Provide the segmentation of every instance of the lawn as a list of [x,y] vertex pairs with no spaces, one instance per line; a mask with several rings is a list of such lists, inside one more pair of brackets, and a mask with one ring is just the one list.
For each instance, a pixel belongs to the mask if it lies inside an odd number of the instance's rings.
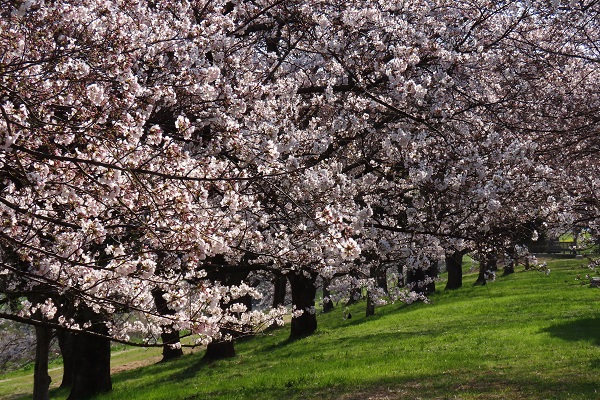
[[[351,307],[353,319],[343,319],[343,306],[319,318],[319,328],[314,336],[291,342],[287,340],[289,326],[237,344],[238,357],[206,365],[200,362],[201,354],[190,354],[176,361],[127,370],[113,374],[114,391],[98,399],[387,399],[600,399],[600,290],[575,279],[577,275],[585,276],[581,260],[558,260],[549,262],[551,274],[522,270],[482,287],[474,287],[475,274],[466,274],[463,289],[449,292],[439,290],[432,296],[429,304],[394,304],[378,308],[374,317],[364,318],[364,302]],[[127,363],[143,362],[145,358],[154,363],[157,351],[136,349],[113,356],[113,365],[121,363],[118,357],[129,357]],[[31,386],[12,390],[10,381],[0,381],[0,398],[11,398],[31,390]],[[30,372],[21,371],[0,379],[12,378],[13,382],[30,380]],[[65,399],[67,391],[53,390],[50,398]]]

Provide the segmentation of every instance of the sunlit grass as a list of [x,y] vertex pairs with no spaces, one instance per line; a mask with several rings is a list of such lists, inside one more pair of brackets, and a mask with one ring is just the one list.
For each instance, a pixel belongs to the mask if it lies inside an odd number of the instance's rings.
[[[474,399],[600,399],[600,290],[576,280],[576,275],[585,275],[581,260],[549,261],[550,276],[537,271],[522,270],[482,287],[472,287],[476,274],[466,274],[463,288],[455,291],[438,290],[427,304],[396,304],[378,308],[374,317],[364,318],[364,302],[351,307],[353,319],[344,319],[342,307],[319,317],[319,329],[314,336],[292,342],[287,341],[288,327],[239,343],[236,358],[207,365],[200,363],[201,354],[188,355],[179,360],[118,373],[113,376],[114,391],[98,399],[304,399],[308,398],[355,399],[375,398]],[[67,392],[54,392],[52,398],[66,398]]]

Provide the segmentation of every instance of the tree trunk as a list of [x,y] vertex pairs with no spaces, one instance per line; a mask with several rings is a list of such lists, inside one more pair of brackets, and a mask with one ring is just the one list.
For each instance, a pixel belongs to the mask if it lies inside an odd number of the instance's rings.
[[376,282],[378,287],[382,289],[386,293],[390,292],[389,291],[387,279],[387,270],[382,270],[384,271],[378,271],[376,278]]
[[482,286],[486,285],[486,277],[485,279],[487,269],[487,265],[485,262],[481,261],[479,267],[479,273],[477,279],[473,285],[476,286]]
[[208,344],[206,351],[203,357],[203,360],[210,362],[221,359],[230,358],[235,357],[236,354],[233,339],[228,341],[214,341]]
[[[69,395],[68,400],[79,400],[89,398],[96,394],[106,392],[112,390],[112,384],[110,374],[110,339],[80,333],[73,336],[73,361],[74,367],[73,384]],[[96,322],[96,328],[92,331],[102,334],[107,335],[108,331],[105,325],[101,322]]]
[[[216,340],[208,344],[202,360],[211,362],[216,360],[235,357],[235,353],[234,340],[240,337],[242,333],[239,329],[244,330],[244,326],[238,326],[234,327],[225,325],[221,327],[221,333],[223,338],[228,337],[227,339],[220,340]],[[213,279],[223,282],[228,286],[240,285],[247,277],[249,273],[247,271],[232,273],[222,270],[218,270],[208,275]],[[243,297],[229,302],[221,302],[220,307],[225,311],[232,303],[245,303],[250,310],[252,308],[250,296],[245,299]],[[248,300],[251,303],[248,305]]]
[[348,301],[346,302],[346,306],[349,306],[355,304],[360,300],[362,296],[362,292],[361,288],[352,288],[350,292],[350,295]]
[[459,251],[456,251],[451,254],[446,254],[445,260],[448,276],[447,286],[446,284],[445,290],[453,290],[462,287],[462,267],[463,253]]
[[334,306],[333,302],[330,297],[329,284],[330,286],[331,280],[329,279],[323,279],[323,313],[331,312],[334,308]]
[[435,281],[424,284],[424,282],[430,278],[435,278],[438,274],[437,268],[437,264],[432,264],[429,269],[425,270],[421,269],[409,269],[407,272],[407,286],[411,286],[411,291],[424,295],[428,295],[435,292]]
[[52,332],[51,328],[40,326],[35,326],[36,338],[36,353],[34,375],[33,400],[49,400],[49,395],[48,391],[51,379],[48,373],[48,364],[50,344],[52,337]]
[[497,258],[494,256],[488,256],[490,257],[480,262],[479,274],[477,279],[474,285],[477,286],[482,286],[486,284],[487,280],[486,276],[491,272],[495,272],[497,269]]
[[396,284],[397,288],[402,288],[406,286],[407,280],[408,268],[403,264],[399,264],[397,267],[398,275]]
[[427,277],[432,279],[432,281],[426,285],[426,290],[427,290],[426,294],[432,294],[435,292],[436,288],[436,280],[439,276],[439,261],[435,261],[435,262],[431,264],[429,269],[425,271]]
[[515,272],[514,266],[515,262],[513,261],[512,260],[509,264],[505,265],[503,271],[504,269],[503,276],[504,276],[512,274]]
[[372,316],[375,315],[375,305],[372,299],[372,292],[371,294],[368,290],[367,292],[367,296],[366,313],[366,317]]
[[287,275],[291,286],[292,294],[292,303],[296,310],[303,310],[302,315],[292,318],[291,327],[290,339],[295,339],[311,335],[317,329],[317,322],[315,313],[310,310],[314,310],[316,290],[315,284],[317,273],[305,271],[294,272]]
[[421,269],[416,269],[408,268],[406,275],[406,284],[410,289],[412,291],[416,292],[420,292],[419,282],[423,281],[424,277],[424,271]]
[[276,274],[273,280],[274,287],[273,302],[273,308],[276,308],[285,304],[286,293],[287,289],[287,280],[285,276],[286,275]]
[[[166,361],[180,357],[183,355],[183,351],[180,346],[176,346],[180,341],[180,331],[174,328],[173,324],[162,326],[161,338],[163,345],[162,355],[163,357],[161,361]],[[152,291],[153,298],[159,315],[173,315],[174,313],[168,306],[166,299],[162,296],[166,293],[158,288]]]
[[[382,289],[384,293],[388,294],[387,274],[387,270],[380,265],[376,265],[370,268],[370,276],[375,279],[376,284],[377,288]],[[369,290],[367,290],[366,315],[366,318],[370,316],[375,315],[375,303],[374,299],[375,293]]]
[[183,354],[183,349],[177,345],[180,341],[180,334],[179,330],[175,329],[171,326],[162,326],[161,339],[163,344],[162,351],[162,358],[161,362],[167,361],[181,357]]
[[73,361],[74,355],[74,341],[73,334],[69,332],[61,330],[58,330],[56,334],[58,339],[59,346],[63,360],[63,374],[62,381],[60,387],[62,388],[71,386],[73,382],[74,370],[74,365]]
[[488,261],[488,270],[491,271],[497,271],[498,269],[498,258],[495,256],[491,256],[489,260]]

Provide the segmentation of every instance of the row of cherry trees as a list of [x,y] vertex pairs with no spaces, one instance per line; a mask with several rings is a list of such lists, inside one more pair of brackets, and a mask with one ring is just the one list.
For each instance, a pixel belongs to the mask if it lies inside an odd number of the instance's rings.
[[[416,281],[428,282],[426,271],[447,260],[454,277],[460,276],[459,258],[469,250],[486,265],[502,254],[517,258],[537,229],[558,229],[581,222],[598,231],[598,93],[600,49],[599,4],[593,1],[339,1],[335,0],[243,1],[24,1],[4,2],[1,12],[0,108],[0,317],[35,325],[39,344],[48,343],[53,328],[71,334],[78,349],[108,346],[108,339],[149,344],[160,338],[177,351],[180,331],[190,332],[198,344],[220,345],[239,335],[282,320],[282,306],[252,312],[249,299],[264,296],[252,283],[263,276],[288,277],[293,302],[292,337],[304,336],[317,329],[314,313],[315,282],[336,280],[336,289],[344,295],[358,285],[368,287],[371,301],[378,301],[377,283],[390,265],[403,265]],[[93,392],[110,389],[110,377],[88,374],[91,380],[74,379],[71,399],[82,398]],[[36,384],[36,398],[47,397],[47,381]],[[416,296],[407,291],[396,296],[410,302]],[[75,370],[85,372],[85,354]]]

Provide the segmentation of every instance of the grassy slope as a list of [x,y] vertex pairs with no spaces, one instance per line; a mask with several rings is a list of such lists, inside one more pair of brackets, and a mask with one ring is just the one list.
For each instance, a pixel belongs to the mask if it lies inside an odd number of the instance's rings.
[[[114,374],[114,391],[100,399],[293,399],[314,398],[373,399],[396,398],[452,399],[600,399],[600,290],[581,285],[573,279],[580,272],[580,260],[564,260],[550,265],[552,272],[549,277],[534,271],[521,271],[483,287],[472,287],[475,276],[465,276],[465,288],[457,291],[435,293],[430,304],[394,305],[378,308],[376,317],[364,318],[364,303],[352,309],[353,319],[344,320],[340,309],[319,317],[319,330],[313,337],[287,343],[288,327],[237,345],[238,357],[208,365],[198,364],[199,355],[189,355],[177,361]],[[52,398],[66,398],[66,392],[53,392]]]

